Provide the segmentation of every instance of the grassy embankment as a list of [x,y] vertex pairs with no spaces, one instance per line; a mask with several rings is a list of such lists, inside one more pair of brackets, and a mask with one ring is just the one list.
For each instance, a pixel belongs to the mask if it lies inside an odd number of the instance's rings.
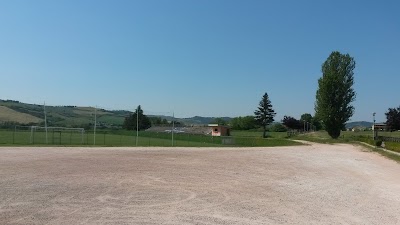
[[[314,132],[305,134],[297,135],[291,139],[303,140],[320,143],[326,143],[330,144],[339,143],[365,143],[371,146],[375,146],[375,142],[372,138],[372,131],[366,131],[356,132],[346,131],[342,132],[340,137],[338,139],[334,139],[330,138],[327,132],[323,131]],[[379,147],[369,147],[370,150],[377,152],[382,155],[400,162],[400,156],[383,150],[385,149],[396,152],[400,153],[400,143],[392,142],[385,142],[385,148]],[[382,132],[378,133],[379,136],[400,137],[400,132]]]

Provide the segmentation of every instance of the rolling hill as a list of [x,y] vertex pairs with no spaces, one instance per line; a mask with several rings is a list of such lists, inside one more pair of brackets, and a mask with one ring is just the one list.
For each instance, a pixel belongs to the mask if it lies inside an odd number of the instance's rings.
[[[29,104],[11,100],[0,100],[0,123],[15,123],[25,125],[44,125],[44,110],[43,105]],[[91,107],[63,106],[46,106],[46,110],[48,126],[84,127],[94,123],[94,119],[95,109]],[[97,109],[97,120],[100,125],[111,126],[118,126],[122,125],[124,118],[131,112],[125,111],[109,111],[101,109]]]
[[347,129],[351,128],[349,129],[356,127],[360,127],[371,128],[372,126],[372,122],[362,121],[354,121],[356,122],[352,122],[346,123],[346,127]]
[[[12,100],[0,100],[0,124],[8,123],[26,125],[44,125],[44,116],[43,105],[30,104]],[[92,107],[66,106],[46,106],[47,118],[48,126],[79,127],[89,128],[94,123],[94,115],[95,109]],[[97,121],[100,126],[109,127],[121,127],[125,117],[133,112],[122,110],[111,110],[97,109]],[[212,123],[217,117],[209,117],[193,116],[195,117],[183,118],[175,118],[176,121],[189,125],[203,125]],[[355,121],[346,124],[346,128],[352,128],[357,126],[366,127],[371,127],[373,123],[365,121]],[[160,117],[169,121],[173,120],[172,116],[156,115],[147,115],[150,117]],[[221,118],[228,122],[233,118],[227,117],[223,117]]]
[[[0,124],[8,123],[9,124],[32,125],[44,125],[44,110],[43,105],[30,104],[12,100],[0,100]],[[46,113],[48,126],[79,127],[89,128],[94,123],[94,119],[95,109],[92,107],[66,106],[46,106]],[[125,117],[133,112],[122,110],[111,110],[97,109],[96,113],[97,115],[97,123],[105,127],[121,127]],[[196,117],[184,118],[175,118],[176,121],[189,125],[202,125],[211,123],[216,117],[208,117],[194,116]],[[169,121],[173,120],[172,116],[154,115],[147,115],[150,117],[160,117]],[[228,117],[222,118],[228,122],[232,119]]]

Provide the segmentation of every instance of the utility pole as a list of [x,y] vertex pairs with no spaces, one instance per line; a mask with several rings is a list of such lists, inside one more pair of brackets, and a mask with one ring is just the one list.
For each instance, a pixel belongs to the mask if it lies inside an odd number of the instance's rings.
[[174,116],[174,112],[173,112],[172,127],[171,134],[172,132],[172,146],[174,146],[174,118],[175,120]]
[[46,140],[46,144],[48,144],[48,134],[47,130],[48,132],[47,127],[47,118],[45,106],[45,101],[43,107],[44,108],[44,112],[45,122],[45,126]]
[[373,116],[373,125],[372,129],[373,133],[373,139],[374,141],[376,136],[375,127],[375,117],[376,113],[374,111]]
[[139,132],[138,134],[139,130],[139,105],[136,110],[137,116],[136,120],[137,118],[136,124],[137,128],[136,129],[136,146],[138,146],[138,136]]
[[93,144],[94,146],[96,142],[96,133],[97,119],[97,106],[95,106],[94,122],[94,138],[93,141],[94,139]]

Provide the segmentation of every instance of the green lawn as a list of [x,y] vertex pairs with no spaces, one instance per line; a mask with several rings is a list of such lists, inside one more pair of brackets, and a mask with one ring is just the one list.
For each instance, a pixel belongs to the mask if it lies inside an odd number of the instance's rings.
[[56,132],[48,131],[46,143],[46,135],[44,131],[37,131],[33,133],[29,130],[0,130],[0,145],[39,145],[84,146],[93,146],[95,141],[96,146],[136,146],[136,139],[138,146],[165,146],[210,147],[219,147],[230,146],[245,147],[268,146],[284,146],[299,145],[299,143],[283,138],[286,134],[271,133],[271,137],[265,139],[261,138],[262,134],[258,132],[248,133],[253,135],[248,135],[244,132],[238,132],[227,139],[233,139],[232,144],[222,144],[224,138],[201,135],[186,134],[182,133],[174,134],[174,140],[172,144],[172,134],[140,131],[137,140],[135,131],[117,130],[103,131],[105,130],[97,130],[95,140],[93,131],[88,131],[81,135],[81,133],[68,131]]
[[[263,132],[261,131],[244,131],[234,130],[230,132],[233,137],[256,137],[260,138],[263,136]],[[273,138],[287,138],[287,132],[267,132],[267,136]]]

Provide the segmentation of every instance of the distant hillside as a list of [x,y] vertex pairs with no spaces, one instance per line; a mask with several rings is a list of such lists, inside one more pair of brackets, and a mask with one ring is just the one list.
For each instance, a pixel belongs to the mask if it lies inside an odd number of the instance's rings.
[[[44,125],[44,112],[43,105],[29,104],[11,100],[0,100],[0,123],[8,122],[9,123],[15,123],[23,125]],[[46,106],[47,122],[49,126],[85,127],[87,127],[94,123],[94,119],[95,109],[91,107],[63,106]],[[109,111],[101,109],[97,109],[97,121],[100,125],[107,126],[118,126],[122,125],[124,118],[131,112],[125,111]]]
[[[83,127],[89,129],[94,123],[94,117],[95,109],[92,107],[64,106],[46,106],[47,122],[49,127],[50,126]],[[5,123],[15,123],[23,125],[44,125],[44,114],[43,105],[29,104],[11,100],[0,100],[0,124]],[[111,110],[97,109],[97,123],[105,127],[118,127],[122,126],[125,117],[129,115],[131,112],[123,110]],[[173,118],[177,121],[189,125],[199,125],[208,124],[215,120],[215,117],[206,117],[194,116],[196,117],[184,118]],[[169,121],[173,120],[172,116],[154,115],[147,115],[150,117],[160,117]],[[228,122],[233,118],[223,117],[223,119]]]
[[25,124],[32,123],[39,123],[43,121],[44,120],[40,118],[26,113],[19,112],[5,106],[0,106],[0,121],[5,121],[14,122],[19,121],[17,122]]
[[371,122],[363,121],[356,121],[354,122],[350,122],[346,124],[346,128],[360,127],[364,127],[368,128],[372,127],[372,123]]
[[[196,117],[186,118],[182,119],[185,120],[190,124],[190,123],[195,124],[209,124],[213,122],[217,117],[206,117],[194,116]],[[229,117],[219,117],[222,119],[226,121],[227,122],[229,122],[233,119]]]
[[[231,121],[233,119],[229,117],[208,117],[194,116],[196,117],[182,118],[174,118],[175,121],[181,122],[187,125],[204,125],[212,123],[217,118],[221,118],[227,122]],[[154,116],[160,117],[163,119],[165,118],[166,120],[171,121],[174,119],[170,116],[164,116],[150,115],[150,117],[156,117]]]

